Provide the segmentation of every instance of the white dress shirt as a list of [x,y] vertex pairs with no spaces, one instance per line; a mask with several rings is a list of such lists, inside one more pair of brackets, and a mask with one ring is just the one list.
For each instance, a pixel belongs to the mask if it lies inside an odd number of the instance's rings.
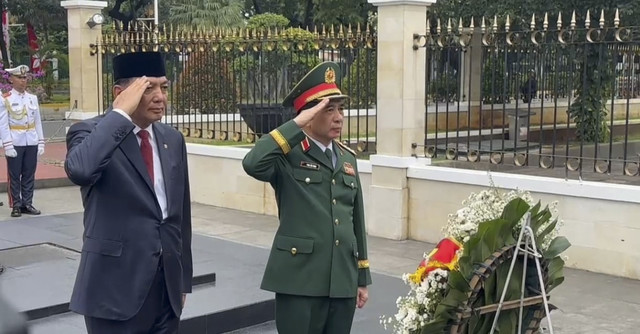
[[[160,161],[157,144],[155,139],[152,124],[145,129],[149,134],[149,138],[153,154],[153,164],[154,178],[153,182],[156,199],[161,209],[163,219],[166,219],[168,215],[166,193],[162,170],[162,166]],[[133,131],[139,145],[141,144],[141,138],[137,135],[141,128],[136,125]],[[119,113],[131,121],[131,118],[121,110],[117,109],[112,110]]]
[[337,158],[335,153],[332,148],[333,145],[331,144],[328,146],[326,146],[320,142],[310,136],[306,135],[322,150],[323,154],[327,149],[331,151],[332,155],[332,164],[335,169],[336,161],[337,163]]

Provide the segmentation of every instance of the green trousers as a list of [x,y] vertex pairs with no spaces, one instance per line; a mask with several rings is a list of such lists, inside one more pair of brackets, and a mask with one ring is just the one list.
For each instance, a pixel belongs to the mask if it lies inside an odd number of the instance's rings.
[[276,294],[275,303],[275,311],[276,327],[279,334],[348,334],[350,333],[356,306],[356,298],[338,298],[301,296],[282,294]]

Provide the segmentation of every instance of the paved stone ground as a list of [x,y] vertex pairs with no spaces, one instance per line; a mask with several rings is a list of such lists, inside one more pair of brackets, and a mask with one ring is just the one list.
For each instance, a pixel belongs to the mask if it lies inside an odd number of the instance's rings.
[[[567,269],[565,273],[566,281],[552,293],[552,301],[559,309],[552,313],[555,333],[637,333],[640,326],[640,281],[626,279],[576,270]],[[432,249],[433,245],[414,241],[395,241],[371,237],[369,241],[370,259],[375,277],[374,285],[371,287],[370,306],[356,313],[353,333],[386,333],[376,321],[381,314],[390,315],[395,313],[395,298],[400,295],[406,293],[407,289],[399,279],[403,273],[413,271],[421,259],[423,253]],[[194,232],[203,236],[211,237],[259,248],[266,254],[271,243],[277,224],[275,217],[254,214],[198,204],[193,204],[193,216]],[[78,187],[66,187],[36,190],[35,201],[42,210],[44,215],[50,215],[52,219],[61,219],[60,215],[82,212]],[[239,334],[276,333],[272,322],[235,332]],[[27,226],[32,224],[29,217],[13,218],[9,216],[9,208],[0,206],[0,226],[10,220],[17,222],[23,221]],[[11,243],[11,237],[0,235],[0,243]],[[7,196],[1,192],[0,196]]]

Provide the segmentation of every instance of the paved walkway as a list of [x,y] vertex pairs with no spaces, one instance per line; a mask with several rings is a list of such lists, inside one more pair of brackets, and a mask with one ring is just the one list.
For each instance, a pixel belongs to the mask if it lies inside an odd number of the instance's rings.
[[[637,315],[640,311],[640,281],[626,279],[576,270],[566,269],[566,281],[551,293],[551,302],[560,309],[552,312],[555,333],[637,333],[640,326],[640,319]],[[275,217],[267,216],[203,205],[195,203],[193,207],[193,231],[198,234],[258,247],[266,249],[270,247],[278,223]],[[369,237],[369,255],[373,272],[399,279],[403,273],[413,271],[421,259],[423,253],[431,250],[434,245],[415,241],[398,241]],[[55,215],[82,212],[79,192],[77,187],[38,189],[35,195],[35,202],[45,215]],[[275,333],[272,322],[243,333]],[[386,298],[384,310],[381,314],[391,315],[395,312],[394,299]],[[0,224],[7,220],[23,219],[9,217],[10,210],[5,207],[0,208]],[[367,333],[384,333],[381,327],[376,330]],[[375,299],[377,294],[372,294],[370,298]],[[7,196],[3,192],[0,196]]]
[[[63,163],[66,155],[66,144],[63,142],[48,142],[45,146],[45,153],[41,156],[38,157],[38,164],[36,170],[36,188],[44,187],[59,186],[65,185],[66,186],[71,185],[70,181],[67,180],[67,177],[63,167]],[[6,159],[4,154],[4,150],[0,150],[0,190],[6,191],[6,184],[8,177]],[[0,200],[7,200],[6,196],[1,198]]]

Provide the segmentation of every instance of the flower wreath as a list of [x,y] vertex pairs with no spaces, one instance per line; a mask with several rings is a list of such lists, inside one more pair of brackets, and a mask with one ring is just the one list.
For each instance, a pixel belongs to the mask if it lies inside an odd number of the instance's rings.
[[[385,329],[391,327],[394,333],[402,334],[427,333],[489,333],[496,312],[486,312],[482,314],[478,310],[493,306],[499,302],[503,289],[507,285],[505,301],[518,300],[524,290],[527,298],[540,297],[540,288],[535,261],[522,261],[525,255],[520,255],[508,283],[506,279],[525,215],[530,214],[530,226],[534,234],[543,273],[543,281],[547,294],[564,281],[563,269],[564,261],[559,255],[571,245],[567,239],[557,234],[562,223],[552,217],[557,213],[557,201],[541,210],[541,203],[535,204],[529,192],[516,190],[502,195],[495,187],[473,194],[463,202],[463,208],[450,216],[443,230],[445,236],[429,254],[425,254],[416,271],[403,274],[403,281],[411,287],[407,296],[400,296],[396,302],[398,312],[392,317],[382,316],[380,320]],[[544,316],[543,305],[539,303],[524,307],[522,332],[536,332]],[[517,333],[519,312],[517,308],[501,311],[497,327],[499,333]],[[522,274],[525,270],[527,275],[526,286],[522,288]]]

